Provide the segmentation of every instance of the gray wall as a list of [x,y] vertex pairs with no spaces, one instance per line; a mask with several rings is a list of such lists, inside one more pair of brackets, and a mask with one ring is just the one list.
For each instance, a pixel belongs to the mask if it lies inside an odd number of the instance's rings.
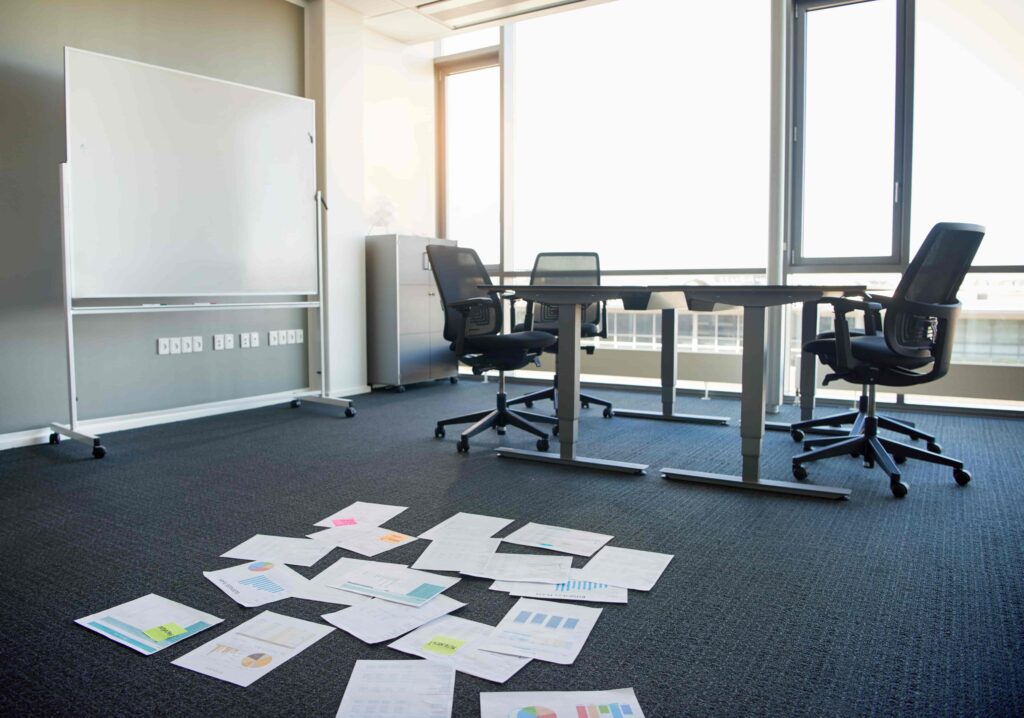
[[[0,433],[37,428],[67,417],[59,210],[58,165],[64,161],[63,47],[67,45],[294,94],[303,95],[304,39],[303,9],[282,0],[0,0]],[[76,320],[80,419],[144,411],[306,387],[308,383],[304,346],[267,347],[266,329],[306,328],[305,311],[275,310],[154,315],[86,317]],[[202,334],[206,345],[199,355],[156,356],[157,337]],[[213,333],[261,331],[260,349],[212,352]]]

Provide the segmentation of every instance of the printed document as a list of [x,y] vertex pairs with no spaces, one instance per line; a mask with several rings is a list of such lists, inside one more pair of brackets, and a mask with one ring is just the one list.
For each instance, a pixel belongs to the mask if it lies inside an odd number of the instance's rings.
[[424,533],[420,534],[419,538],[429,540],[435,540],[439,538],[451,536],[460,537],[474,537],[489,538],[512,522],[514,520],[469,513],[459,512]]
[[331,627],[274,613],[270,611],[265,611],[257,616],[172,662],[176,665],[244,687],[249,685],[335,630]]
[[480,564],[494,555],[500,544],[500,539],[471,536],[459,537],[452,535],[443,535],[430,542],[427,547],[413,565],[412,568],[426,570],[457,571]]
[[247,560],[261,560],[308,567],[314,565],[332,550],[333,546],[307,538],[297,538],[274,536],[258,534],[220,556],[224,558]]
[[376,526],[340,526],[309,534],[308,538],[342,548],[368,557],[372,557],[401,545],[417,540],[416,537]]
[[292,589],[307,580],[292,569],[283,564],[265,561],[257,561],[209,572],[203,572],[204,576],[238,603],[247,607],[257,607],[292,596]]
[[331,527],[360,525],[365,526],[379,526],[407,509],[407,507],[395,506],[357,501],[349,506],[315,523],[316,526]]
[[452,714],[455,672],[451,666],[429,661],[405,660],[360,660],[356,662],[335,718],[450,718]]
[[601,613],[602,609],[584,607],[566,603],[557,603],[525,598],[521,598],[501,621],[489,638],[484,640],[479,647],[483,650],[537,659],[562,664],[570,664],[575,661]]
[[644,718],[644,714],[632,688],[603,691],[573,691],[480,693],[480,718]]
[[673,555],[615,547],[605,547],[582,568],[579,575],[586,580],[601,582],[630,589],[648,591],[653,587],[673,557]]
[[518,581],[555,584],[569,579],[573,559],[568,557],[514,554],[495,554],[483,560],[477,559],[474,565],[464,567],[460,573],[478,577],[507,581]]
[[579,569],[573,569],[570,574],[570,579],[557,584],[503,581],[496,581],[490,586],[491,590],[506,592],[513,596],[552,600],[564,600],[605,603],[628,603],[628,589],[581,579]]
[[525,546],[542,548],[554,551],[587,557],[591,556],[613,537],[608,535],[554,526],[539,524],[532,522],[501,539],[506,542]]
[[414,607],[375,598],[369,599],[364,603],[321,616],[324,620],[367,643],[372,644],[394,639],[438,618],[461,608],[467,605],[442,594],[421,607]]
[[131,601],[83,618],[77,619],[76,623],[146,655],[150,655],[223,621],[223,619],[154,594],[149,594]]
[[361,566],[347,572],[329,584],[336,588],[412,606],[422,606],[461,579],[411,569],[400,565],[378,562],[362,562]]

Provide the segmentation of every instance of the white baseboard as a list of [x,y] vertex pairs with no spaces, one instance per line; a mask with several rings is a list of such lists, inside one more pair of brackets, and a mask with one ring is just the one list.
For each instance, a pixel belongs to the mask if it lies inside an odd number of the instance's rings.
[[[257,408],[283,403],[305,396],[316,390],[308,389],[295,390],[169,409],[79,421],[78,428],[88,434],[103,435],[119,431],[180,421]],[[39,444],[48,442],[50,431],[48,427],[0,435],[0,450]],[[346,397],[370,391],[368,386],[331,392],[333,396]]]

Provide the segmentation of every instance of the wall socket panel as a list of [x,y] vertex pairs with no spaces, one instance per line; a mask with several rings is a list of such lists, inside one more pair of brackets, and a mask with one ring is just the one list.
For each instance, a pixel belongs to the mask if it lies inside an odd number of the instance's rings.
[[203,351],[203,340],[202,336],[189,336],[185,337],[162,337],[157,339],[157,355],[179,354],[198,353]]
[[260,345],[260,337],[259,332],[250,332],[249,334],[250,348],[258,348]]
[[241,333],[240,336],[240,349],[246,349],[250,348],[250,341],[251,341],[249,333]]
[[193,347],[192,336],[186,337],[181,337],[181,353],[193,353]]
[[224,350],[225,346],[225,335],[221,334],[213,336],[213,347],[214,351]]
[[224,334],[224,349],[230,350],[235,348],[235,334]]
[[268,332],[268,342],[269,346],[276,346],[292,344],[300,344],[304,343],[304,331],[300,329],[294,330],[272,330]]
[[171,337],[170,340],[170,352],[173,356],[173,354],[181,354],[181,337]]
[[198,353],[203,351],[203,336],[192,336],[192,342],[193,352]]
[[277,330],[272,330],[268,332],[268,345],[272,347],[278,346],[279,342],[279,336]]

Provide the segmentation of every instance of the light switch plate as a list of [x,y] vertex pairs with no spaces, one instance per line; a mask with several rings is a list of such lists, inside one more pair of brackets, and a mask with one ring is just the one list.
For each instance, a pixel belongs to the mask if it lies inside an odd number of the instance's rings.
[[286,344],[296,344],[296,334],[295,330],[287,330],[286,335]]
[[258,348],[260,345],[260,337],[259,332],[251,332],[249,336],[250,336],[250,348]]
[[268,331],[268,342],[269,346],[278,346],[278,335],[276,330]]
[[247,331],[240,334],[240,348],[245,349],[250,348],[250,335]]
[[214,343],[213,348],[216,352],[224,349],[225,337],[223,334],[214,335]]
[[158,355],[166,355],[170,353],[170,338],[159,338],[157,342],[158,351]]
[[193,352],[193,344],[191,336],[181,337],[181,353],[185,354]]
[[296,339],[296,343],[300,344],[304,343],[304,330],[299,329],[295,330]]
[[224,335],[224,348],[229,350],[234,349],[235,345],[235,337],[233,333]]
[[170,339],[170,354],[181,354],[182,349],[181,344],[181,337],[174,337]]
[[193,352],[198,353],[203,351],[203,336],[193,336],[192,339]]

